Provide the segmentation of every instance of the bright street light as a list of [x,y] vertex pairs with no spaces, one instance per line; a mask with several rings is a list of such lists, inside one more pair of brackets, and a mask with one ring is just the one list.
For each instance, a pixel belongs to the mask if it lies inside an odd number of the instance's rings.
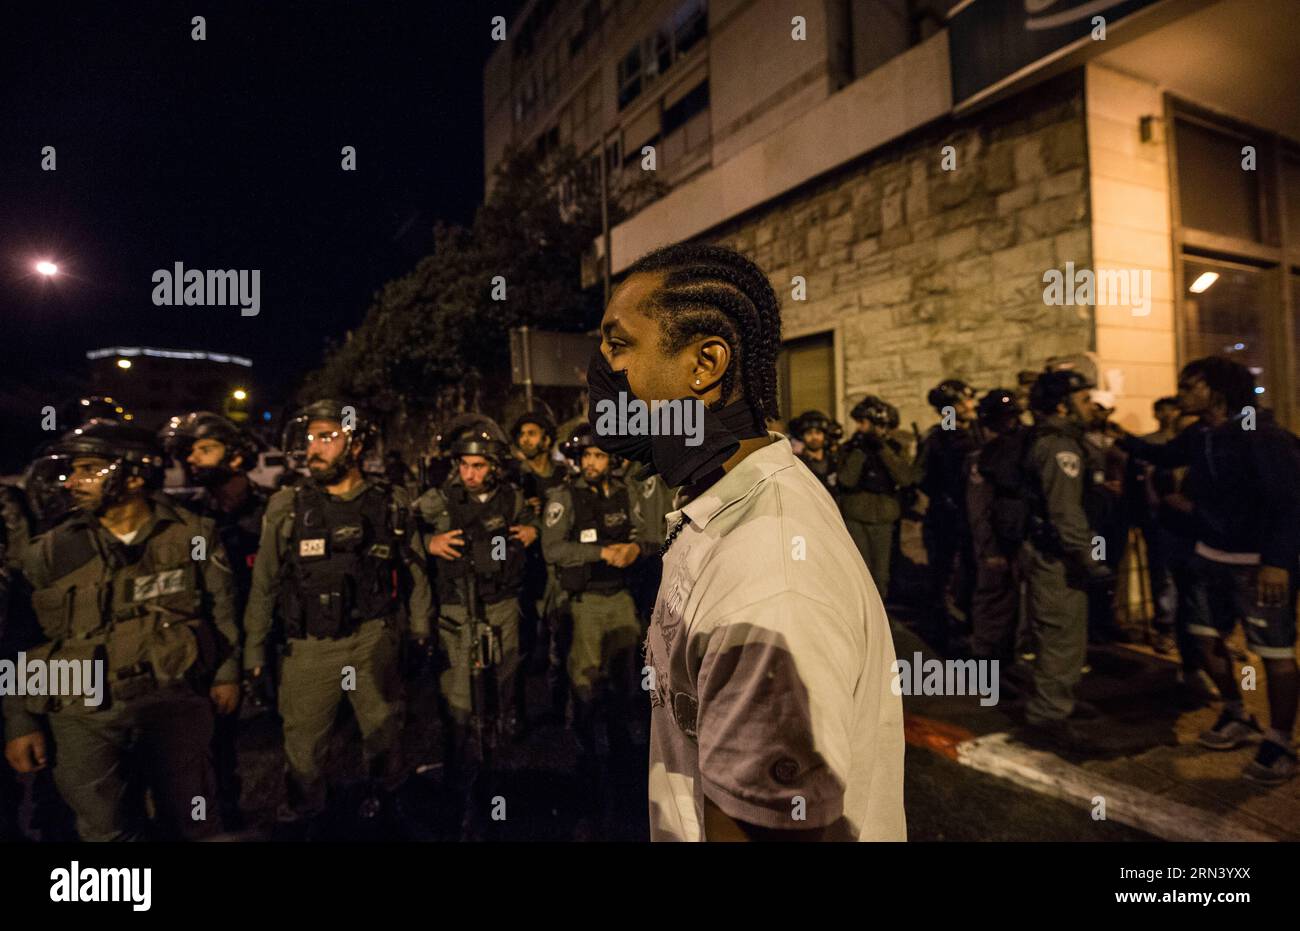
[[35,269],[38,273],[47,277],[51,277],[58,273],[58,267],[55,263],[45,260],[36,262]]
[[241,388],[233,390],[232,396],[235,400],[242,401],[247,398],[247,392]]
[[117,366],[123,370],[130,369],[132,365],[130,360],[123,358],[117,359]]

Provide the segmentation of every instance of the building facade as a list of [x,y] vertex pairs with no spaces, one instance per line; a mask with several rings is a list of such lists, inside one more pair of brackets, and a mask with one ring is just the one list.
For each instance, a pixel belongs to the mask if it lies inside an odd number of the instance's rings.
[[[118,400],[140,425],[150,429],[158,429],[172,416],[192,410],[207,410],[221,413],[240,423],[249,423],[256,403],[256,388],[252,383],[252,362],[248,358],[215,352],[132,346],[116,346],[87,351],[91,393],[110,395]],[[251,425],[260,425],[260,415]]]
[[1300,33],[1292,0],[982,0],[914,2],[740,0],[553,3],[527,3],[485,72],[487,166],[490,171],[507,145],[573,145],[605,161],[611,180],[642,169],[648,145],[667,192],[610,231],[609,268],[615,277],[649,249],[687,238],[729,243],[756,258],[784,300],[783,410],[848,410],[863,393],[882,394],[922,428],[936,420],[924,401],[927,389],[945,377],[961,377],[982,389],[1014,385],[1015,374],[1061,356],[1081,359],[1116,398],[1120,424],[1149,429],[1151,401],[1174,391],[1177,368],[1192,357],[1221,352],[1239,357],[1259,376],[1261,403],[1293,428],[1300,427],[1300,78],[1294,64]]

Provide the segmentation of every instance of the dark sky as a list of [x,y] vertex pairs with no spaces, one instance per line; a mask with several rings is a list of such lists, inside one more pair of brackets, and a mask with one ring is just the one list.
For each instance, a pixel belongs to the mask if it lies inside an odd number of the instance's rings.
[[[250,356],[263,396],[284,396],[321,357],[323,344],[358,323],[378,286],[410,268],[429,246],[435,220],[468,223],[482,195],[482,68],[490,49],[490,14],[511,12],[475,1],[351,2],[60,3],[43,1],[7,4],[0,26],[0,398],[58,371],[81,373],[86,349],[118,344],[207,349]],[[261,315],[241,318],[238,308],[153,306],[151,273],[180,261],[188,268],[261,269]],[[51,286],[29,274],[37,255],[52,257],[69,273]],[[57,172],[40,171],[40,151],[46,144],[57,147]],[[356,146],[358,171],[339,170],[343,145]],[[191,40],[191,16],[206,16],[207,41]]]

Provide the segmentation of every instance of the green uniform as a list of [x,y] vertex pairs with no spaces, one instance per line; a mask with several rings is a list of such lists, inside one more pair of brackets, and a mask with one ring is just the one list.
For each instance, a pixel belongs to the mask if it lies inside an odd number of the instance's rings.
[[1034,694],[1026,705],[1026,719],[1033,724],[1066,719],[1074,708],[1074,691],[1080,679],[1087,649],[1087,576],[1105,571],[1092,558],[1092,536],[1085,510],[1085,495],[1092,479],[1083,432],[1066,418],[1053,415],[1038,425],[1027,455],[1027,471],[1040,499],[1043,523],[1020,548],[1020,565],[1027,587],[1027,609],[1037,641],[1037,657],[1034,664]]
[[430,570],[436,573],[439,605],[438,635],[445,662],[439,685],[453,723],[464,726],[471,714],[471,666],[473,646],[465,599],[467,571],[473,568],[481,610],[499,648],[495,657],[496,707],[503,717],[515,711],[514,696],[520,666],[519,635],[520,609],[518,601],[523,585],[526,558],[524,545],[511,537],[510,526],[538,526],[535,512],[517,486],[502,482],[480,495],[470,495],[457,479],[440,489],[429,489],[415,502],[420,519],[430,537],[454,530],[464,530],[462,556],[458,560],[430,559]]
[[372,774],[390,788],[403,778],[399,741],[404,712],[398,657],[402,631],[401,608],[405,606],[412,638],[431,636],[432,598],[423,566],[424,546],[410,510],[407,491],[366,480],[344,495],[330,495],[310,483],[276,492],[267,505],[244,625],[246,636],[244,663],[247,669],[267,666],[267,643],[277,612],[285,626],[285,650],[279,690],[279,708],[284,728],[288,806],[281,816],[303,817],[318,813],[325,804],[326,782],[323,767],[338,703],[346,694],[363,736],[363,753]]
[[643,515],[637,498],[622,481],[611,477],[604,491],[579,478],[567,486],[554,489],[548,495],[542,538],[545,558],[554,565],[562,587],[569,593],[573,624],[573,639],[568,662],[569,677],[577,702],[590,703],[605,692],[624,703],[641,630],[623,570],[607,565],[601,558],[602,547],[614,543],[637,542]]
[[656,474],[640,480],[627,481],[630,494],[639,497],[638,507],[641,517],[637,538],[642,548],[642,556],[628,571],[629,585],[643,629],[647,629],[662,577],[662,562],[660,551],[667,537],[667,514],[674,510],[676,489],[668,486],[661,476]]
[[149,499],[150,516],[126,544],[104,529],[93,515],[79,512],[34,540],[23,551],[23,570],[34,590],[32,599],[41,638],[25,646],[27,661],[103,661],[105,689],[100,705],[87,705],[84,697],[29,696],[4,698],[7,739],[35,732],[46,714],[54,744],[54,779],[62,796],[76,814],[79,835],[86,841],[129,839],[137,834],[137,814],[131,807],[134,763],[141,764],[163,834],[193,839],[216,832],[218,824],[209,752],[213,723],[208,687],[239,681],[238,640],[231,569],[212,522],[177,508],[160,495]]
[[841,450],[837,473],[840,509],[851,537],[858,548],[882,598],[887,597],[890,575],[893,531],[901,515],[899,490],[915,481],[912,465],[903,450],[895,441],[858,433]]

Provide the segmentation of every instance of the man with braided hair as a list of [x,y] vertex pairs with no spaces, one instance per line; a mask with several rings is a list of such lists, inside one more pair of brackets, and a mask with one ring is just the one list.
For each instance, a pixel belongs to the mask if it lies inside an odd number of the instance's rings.
[[[778,418],[776,361],[780,350],[780,310],[765,274],[743,255],[715,245],[678,244],[655,251],[634,264],[604,312],[600,347],[589,368],[590,417],[604,451],[651,465],[678,494],[679,509],[669,514],[662,581],[649,628],[642,682],[652,702],[649,795],[652,840],[838,839],[904,839],[903,770],[902,702],[890,687],[894,651],[881,599],[831,497],[797,460],[786,437],[766,431],[766,422]],[[686,436],[647,428],[634,414],[611,429],[608,411],[651,406],[672,401],[700,412],[704,429]]]

